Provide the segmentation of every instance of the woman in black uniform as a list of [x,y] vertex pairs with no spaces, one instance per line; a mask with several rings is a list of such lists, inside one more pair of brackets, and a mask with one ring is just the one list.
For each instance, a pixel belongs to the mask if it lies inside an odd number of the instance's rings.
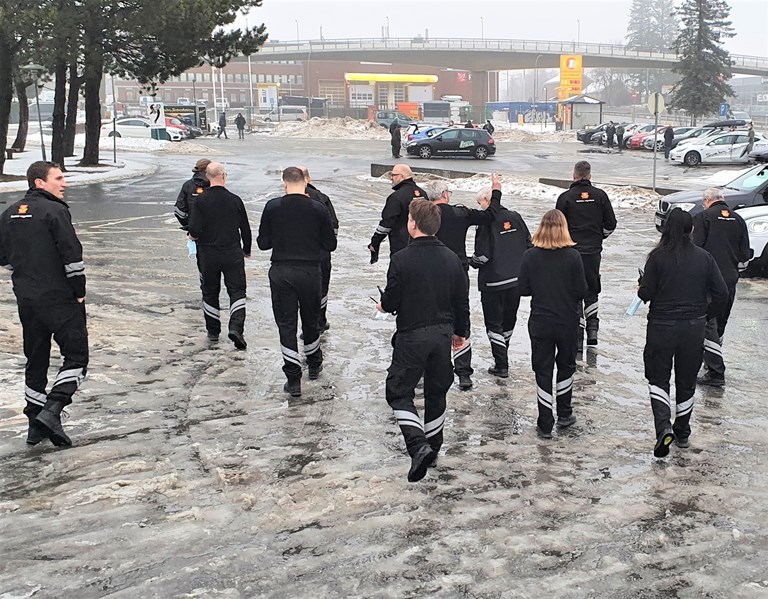
[[[650,301],[644,357],[645,375],[648,381],[651,404],[655,422],[656,443],[654,449],[654,457],[663,457],[669,454],[669,446],[674,440],[681,449],[689,446],[688,439],[691,431],[689,422],[693,407],[697,373],[702,363],[703,345],[707,314],[716,314],[728,297],[728,290],[714,258],[706,251],[694,245],[691,240],[692,216],[684,210],[673,210],[665,226],[659,244],[650,252],[638,290],[638,296],[645,302]],[[676,414],[675,423],[671,426],[670,378],[674,360]]]
[[[569,233],[566,218],[560,210],[551,210],[545,213],[537,230],[532,239],[533,248],[526,251],[523,257],[518,284],[521,296],[532,296],[528,328],[531,341],[532,367],[536,378],[538,406],[537,434],[543,438],[552,438],[555,408],[557,412],[557,424],[561,429],[570,426],[576,422],[571,405],[573,378],[576,368],[577,345],[579,329],[579,305],[587,293],[587,287],[582,260]],[[556,392],[553,398],[553,371],[557,364]]]

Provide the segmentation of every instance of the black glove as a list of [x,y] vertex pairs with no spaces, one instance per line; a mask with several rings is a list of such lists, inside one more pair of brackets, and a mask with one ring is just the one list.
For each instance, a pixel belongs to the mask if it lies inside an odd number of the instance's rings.
[[369,250],[371,255],[370,260],[370,264],[372,265],[376,263],[378,261],[379,257],[379,247],[372,245],[374,244],[369,244],[368,249]]

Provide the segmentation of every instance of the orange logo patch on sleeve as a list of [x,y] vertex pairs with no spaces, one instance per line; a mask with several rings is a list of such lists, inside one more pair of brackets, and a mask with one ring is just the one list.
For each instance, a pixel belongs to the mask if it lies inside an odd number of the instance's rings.
[[23,204],[19,206],[18,210],[18,214],[26,214],[28,211],[28,205]]
[[721,210],[721,216],[726,218],[730,217],[730,213],[729,210],[725,209]]
[[580,197],[585,200],[588,199],[589,199],[589,193],[587,192],[582,192]]
[[509,230],[513,227],[511,227],[511,223],[508,221],[507,221],[503,223],[503,226],[505,230]]
[[414,193],[416,197],[419,197],[420,195],[420,193],[417,189]]
[[203,188],[201,187],[197,187],[196,189],[196,193],[198,194],[202,194],[203,192]]

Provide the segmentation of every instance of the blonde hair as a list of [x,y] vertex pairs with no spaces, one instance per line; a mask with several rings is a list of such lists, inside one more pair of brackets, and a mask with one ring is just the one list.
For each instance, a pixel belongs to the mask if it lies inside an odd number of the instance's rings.
[[576,245],[571,238],[568,228],[567,221],[563,213],[560,210],[554,209],[546,212],[543,216],[539,226],[532,238],[532,244],[536,247],[543,249],[558,249],[566,247],[572,247]]

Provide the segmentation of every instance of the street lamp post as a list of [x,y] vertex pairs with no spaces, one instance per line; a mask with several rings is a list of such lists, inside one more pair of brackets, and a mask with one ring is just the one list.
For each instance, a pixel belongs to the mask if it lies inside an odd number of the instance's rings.
[[580,44],[580,21],[581,20],[577,19],[577,44]]
[[543,56],[538,54],[535,60],[534,75],[534,91],[533,102],[535,108],[537,103],[538,87],[538,60]]
[[29,64],[21,68],[29,73],[34,79],[36,103],[38,123],[40,134],[42,157],[43,162],[47,160],[42,127],[42,121],[40,112],[39,95],[38,77],[44,70],[43,66],[36,64]]
[[194,110],[193,114],[195,127],[199,127],[198,116],[198,109],[196,95],[196,86],[195,88],[196,80],[196,76],[194,73],[192,76],[193,104],[193,108]]
[[390,36],[390,26],[389,17],[385,16],[386,21],[385,38],[386,39],[388,40]]
[[299,27],[298,20],[294,19],[296,26],[296,35],[297,45],[298,43],[300,38],[299,33]]
[[481,23],[481,40],[484,40],[484,19],[481,15],[480,17]]
[[548,95],[547,88],[548,87],[544,86],[544,99],[545,105],[544,112],[545,110],[544,121],[544,128],[545,130],[547,125],[548,109]]

